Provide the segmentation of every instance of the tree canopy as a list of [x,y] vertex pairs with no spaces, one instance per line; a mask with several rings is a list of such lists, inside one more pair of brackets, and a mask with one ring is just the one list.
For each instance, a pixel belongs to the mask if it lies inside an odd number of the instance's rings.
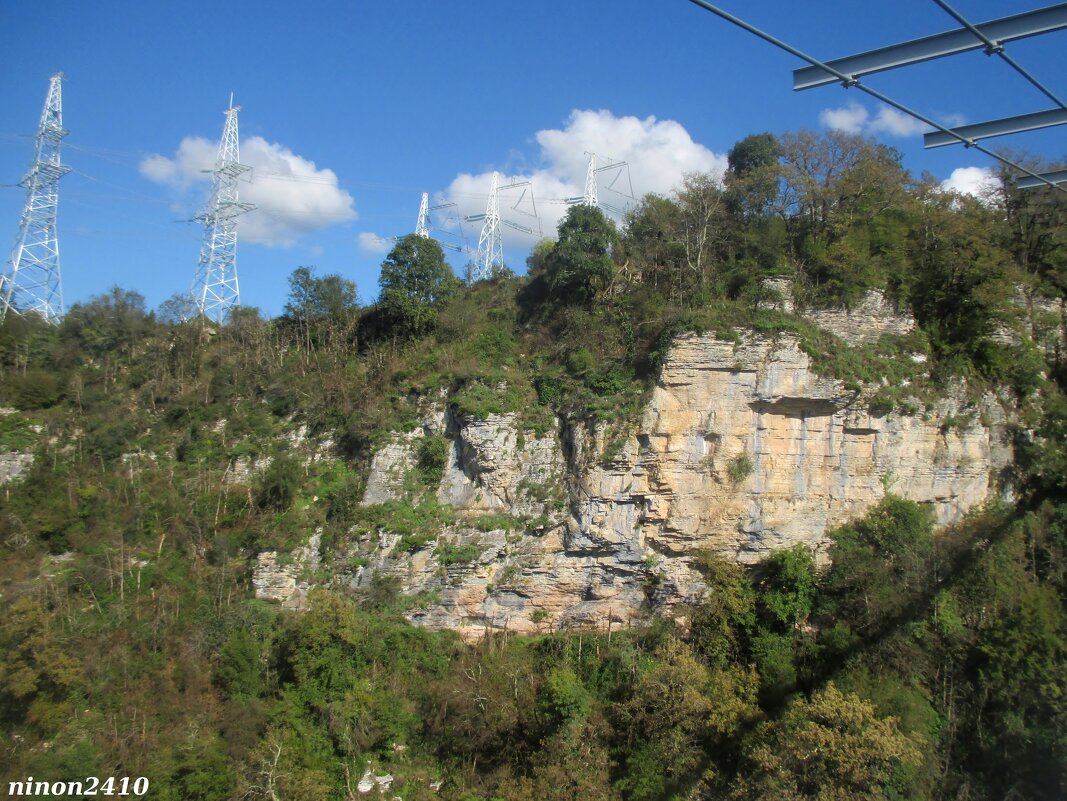
[[446,262],[440,245],[432,239],[410,234],[399,239],[382,264],[379,280],[380,293],[379,304],[388,317],[405,336],[418,336],[433,328],[439,306],[456,292],[459,283]]

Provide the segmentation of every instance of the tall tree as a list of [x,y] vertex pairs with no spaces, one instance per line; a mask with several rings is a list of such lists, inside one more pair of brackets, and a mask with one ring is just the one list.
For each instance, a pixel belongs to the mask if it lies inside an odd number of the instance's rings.
[[728,797],[737,801],[845,801],[851,799],[874,800],[909,797],[891,784],[900,767],[914,767],[922,762],[922,755],[914,743],[901,733],[895,719],[877,717],[874,706],[853,694],[844,694],[831,684],[806,700],[800,700],[790,705],[780,720],[763,724],[746,745],[741,772]]
[[558,243],[544,258],[544,275],[551,298],[566,304],[591,304],[598,289],[604,286],[614,274],[615,267],[611,253],[619,237],[613,224],[598,208],[582,205],[570,207],[559,227]]
[[768,132],[748,136],[737,142],[728,154],[728,168],[725,179],[731,211],[743,219],[765,216],[778,195],[781,170],[779,163],[781,148],[776,137]]
[[440,304],[457,290],[459,283],[446,262],[440,245],[434,240],[411,234],[400,239],[382,263],[379,285],[381,289],[379,304],[397,334],[413,337],[421,336],[433,328]]

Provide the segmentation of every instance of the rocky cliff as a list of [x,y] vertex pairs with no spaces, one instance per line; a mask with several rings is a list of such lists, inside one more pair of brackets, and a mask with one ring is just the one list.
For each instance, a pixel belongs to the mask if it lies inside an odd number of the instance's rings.
[[[488,628],[525,632],[565,625],[619,626],[656,609],[675,613],[702,590],[692,560],[697,551],[710,550],[745,563],[756,562],[774,550],[802,543],[822,555],[829,528],[862,514],[888,491],[930,505],[939,523],[951,523],[1001,489],[1000,476],[1012,460],[1002,405],[991,395],[968,402],[962,387],[937,401],[909,406],[907,411],[872,412],[871,390],[816,374],[797,337],[740,332],[735,342],[697,333],[676,338],[639,422],[611,425],[564,419],[542,434],[522,429],[515,414],[473,419],[456,416],[441,402],[431,406],[419,429],[395,435],[374,457],[364,498],[367,505],[402,499],[423,437],[445,437],[448,445],[447,464],[435,491],[437,500],[454,508],[456,517],[430,541],[409,547],[396,536],[365,534],[346,544],[334,564],[357,565],[332,570],[331,582],[366,588],[376,575],[394,576],[420,603],[410,614],[416,622],[478,636]],[[859,319],[848,315],[825,323],[854,329]],[[259,577],[278,566],[260,558]]]

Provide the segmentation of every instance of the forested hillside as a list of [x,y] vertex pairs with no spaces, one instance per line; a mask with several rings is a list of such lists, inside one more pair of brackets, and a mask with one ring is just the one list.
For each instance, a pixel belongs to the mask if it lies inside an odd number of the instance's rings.
[[[150,313],[139,294],[117,288],[70,309],[59,327],[10,313],[0,327],[0,755],[0,781],[145,775],[151,798],[189,801],[383,798],[460,800],[653,799],[1058,799],[1067,796],[1067,383],[1062,297],[1067,293],[1067,196],[1050,189],[1016,191],[1008,174],[982,199],[947,193],[931,178],[909,176],[896,151],[857,136],[801,134],[748,136],[733,148],[725,179],[693,174],[671,197],[647,196],[619,228],[595,208],[572,206],[555,240],[537,245],[524,271],[468,285],[454,277],[435,241],[402,237],[383,263],[377,302],[364,304],[350,280],[295,268],[284,313],[272,321],[245,307],[218,326],[193,318],[181,297]],[[614,630],[545,629],[533,637],[498,632],[474,642],[409,624],[411,611],[427,601],[385,576],[360,590],[316,590],[300,613],[255,598],[250,579],[257,554],[290,552],[318,530],[324,559],[348,539],[389,529],[411,550],[435,538],[457,513],[427,490],[442,478],[445,442],[425,437],[402,501],[363,505],[370,459],[393,433],[410,430],[431,397],[466,419],[513,412],[534,432],[563,420],[627,422],[639,414],[675,336],[700,331],[735,340],[742,331],[795,336],[820,373],[846,382],[873,414],[924,415],[925,405],[948,391],[995,394],[1010,421],[1015,463],[1000,480],[1002,498],[939,530],[929,509],[888,492],[866,517],[835,529],[825,565],[804,547],[778,551],[753,568],[708,552],[698,559],[707,589],[682,615],[660,616],[651,581],[643,620]],[[801,310],[856,305],[871,288],[916,317],[919,330],[870,344],[846,343],[813,325]],[[476,520],[479,525],[537,529],[538,520]],[[438,553],[443,568],[471,558],[455,545]],[[789,278],[794,297],[782,299],[775,278]]]

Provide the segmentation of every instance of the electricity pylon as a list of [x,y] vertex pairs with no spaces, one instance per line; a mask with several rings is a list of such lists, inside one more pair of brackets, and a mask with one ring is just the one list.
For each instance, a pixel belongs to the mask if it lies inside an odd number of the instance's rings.
[[[607,163],[597,167],[597,154],[586,151],[589,158],[586,177],[584,195],[566,198],[563,201],[569,205],[579,204],[599,208],[610,212],[622,218],[631,207],[637,202],[633,192],[628,163],[623,161],[617,161],[605,156]],[[606,172],[613,173],[604,189],[622,197],[622,206],[602,201],[599,196],[598,185],[598,175]],[[623,190],[615,187],[624,177]]]
[[415,235],[425,238],[430,238],[428,192],[423,192],[421,198],[419,213],[415,231]]
[[50,323],[57,324],[64,312],[59,259],[59,248],[56,228],[59,179],[71,169],[60,163],[60,140],[69,133],[62,126],[61,72],[52,76],[36,137],[34,162],[20,185],[27,190],[26,202],[21,216],[18,236],[10,258],[0,279],[0,322],[10,309],[20,314],[36,313]]
[[[434,229],[431,225],[430,212],[438,212],[456,207],[456,202],[449,202],[429,207],[428,202],[428,193],[422,192],[420,207],[415,230],[415,235],[436,241],[442,248],[457,252],[462,252],[466,249],[455,244],[442,241],[433,235]],[[450,221],[456,221],[453,215]]]
[[470,221],[485,220],[479,238],[478,248],[471,275],[471,282],[491,278],[503,265],[503,248],[500,233],[500,219],[498,201],[498,172],[493,172],[485,215],[474,215],[466,219]]
[[[470,279],[472,283],[477,281],[494,277],[504,268],[503,245],[501,234],[501,224],[535,237],[541,235],[541,222],[536,210],[536,202],[534,198],[532,183],[528,181],[517,182],[503,186],[498,185],[499,173],[493,172],[489,196],[485,213],[464,217],[465,222],[484,221],[476,255],[471,267]],[[510,206],[511,210],[530,218],[537,224],[536,228],[516,223],[511,220],[501,217],[499,210],[499,192],[509,190],[521,190],[515,203]],[[523,207],[528,204],[531,212]]]
[[237,217],[255,207],[251,204],[240,202],[238,198],[238,178],[252,168],[239,162],[238,113],[240,107],[233,107],[231,93],[230,106],[225,112],[226,120],[213,172],[214,180],[212,193],[205,210],[194,219],[204,224],[205,228],[197,269],[192,288],[193,298],[200,315],[221,323],[228,312],[239,303],[239,290],[236,259],[237,243]]
[[595,208],[599,205],[598,200],[597,181],[596,154],[590,151],[586,179],[585,190],[583,198],[583,204]]

